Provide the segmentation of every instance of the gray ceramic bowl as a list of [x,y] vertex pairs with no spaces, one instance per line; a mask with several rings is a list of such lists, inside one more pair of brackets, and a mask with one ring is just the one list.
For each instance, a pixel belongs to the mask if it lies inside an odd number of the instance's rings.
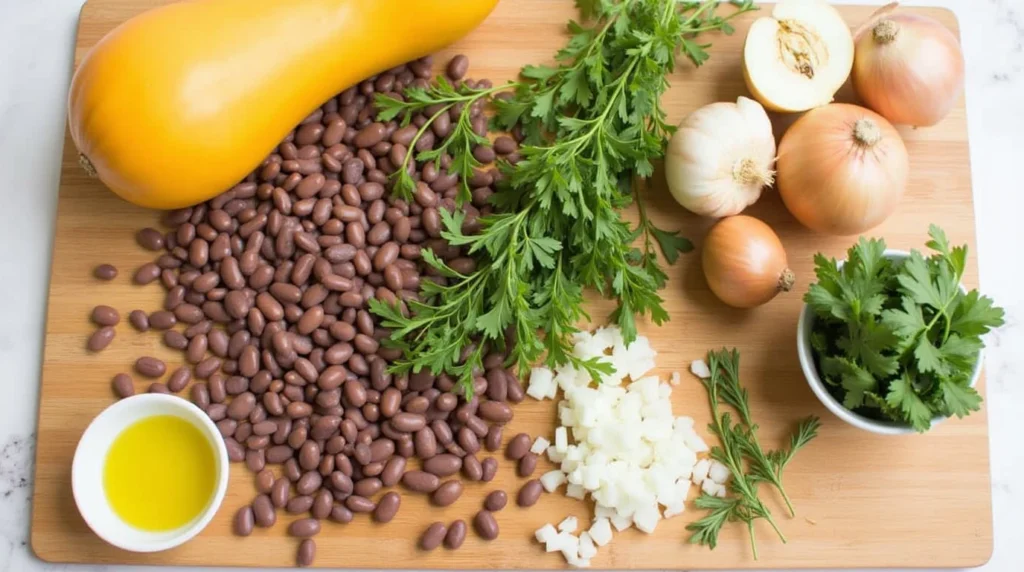
[[[815,318],[813,311],[805,303],[800,315],[797,331],[797,350],[802,371],[811,389],[822,404],[840,419],[860,429],[883,435],[899,435],[917,433],[910,425],[872,419],[858,414],[844,407],[829,391],[817,371],[810,340]],[[976,384],[980,376],[984,350],[980,350],[970,381],[972,387]],[[909,252],[889,249],[884,252],[887,259],[904,260],[910,256]],[[943,416],[937,416],[932,419],[933,426],[947,418]],[[960,288],[963,293],[967,292],[961,283]]]

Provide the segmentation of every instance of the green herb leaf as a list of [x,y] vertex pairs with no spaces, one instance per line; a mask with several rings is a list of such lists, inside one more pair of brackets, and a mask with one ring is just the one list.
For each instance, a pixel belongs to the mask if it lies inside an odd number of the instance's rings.
[[856,409],[864,403],[865,392],[873,392],[877,390],[878,382],[869,372],[849,358],[831,356],[822,360],[822,369],[826,376],[839,378],[841,386],[846,392],[842,402],[845,408]]
[[924,402],[914,389],[912,381],[908,376],[904,376],[893,381],[890,385],[885,400],[892,408],[900,410],[907,421],[918,431],[926,431],[930,426],[932,415],[932,411]]
[[918,370],[925,373],[931,372],[942,374],[945,370],[940,350],[931,343],[926,336],[922,336],[919,341],[913,352],[917,363]]
[[993,306],[993,300],[981,294],[975,290],[960,298],[951,318],[951,330],[965,336],[980,336],[989,332],[991,328],[1002,326],[1004,322],[1004,309]]
[[652,225],[649,229],[657,241],[666,260],[669,264],[673,264],[678,260],[680,253],[690,253],[693,249],[693,243],[684,237],[680,236],[680,231],[666,231],[658,228]]
[[975,389],[966,385],[962,385],[950,379],[941,379],[939,385],[942,396],[943,403],[948,414],[961,418],[972,412],[979,410],[982,399]]

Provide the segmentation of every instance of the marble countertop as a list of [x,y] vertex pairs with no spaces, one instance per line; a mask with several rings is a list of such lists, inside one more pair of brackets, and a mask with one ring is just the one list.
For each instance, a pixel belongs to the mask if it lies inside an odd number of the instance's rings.
[[[28,541],[37,402],[47,287],[65,121],[64,115],[78,13],[83,0],[1,0],[3,15],[0,21],[0,85],[0,193],[4,206],[0,211],[0,294],[12,303],[0,318],[0,533],[0,572],[95,572],[140,570],[144,568],[49,565],[33,557]],[[1024,431],[1024,387],[1017,376],[1024,376],[1024,301],[1024,270],[1017,247],[1024,243],[1024,226],[1019,222],[1018,209],[1024,210],[1024,196],[1017,181],[1024,149],[1024,113],[1015,108],[1024,98],[1024,0],[908,0],[904,4],[935,4],[954,9],[960,20],[967,67],[966,91],[982,288],[1008,310],[1007,325],[991,337],[987,362],[995,533],[994,557],[981,570],[988,572],[1016,572],[1024,568],[1024,449],[1016,440]],[[882,4],[883,0],[865,0],[870,4]]]

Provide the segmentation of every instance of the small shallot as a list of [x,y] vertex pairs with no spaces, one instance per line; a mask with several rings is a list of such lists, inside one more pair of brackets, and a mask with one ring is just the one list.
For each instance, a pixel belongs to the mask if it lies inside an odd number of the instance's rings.
[[752,217],[741,215],[722,219],[708,233],[702,250],[702,267],[710,288],[715,295],[728,305],[739,308],[752,308],[772,300],[778,293],[791,290],[795,282],[795,276],[789,268],[785,251],[779,238],[767,224]]

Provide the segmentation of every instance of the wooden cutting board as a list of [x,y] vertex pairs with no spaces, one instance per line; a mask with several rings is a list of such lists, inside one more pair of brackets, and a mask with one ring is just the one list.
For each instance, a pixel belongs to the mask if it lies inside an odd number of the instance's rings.
[[[797,290],[753,311],[735,311],[717,302],[706,287],[696,253],[685,256],[668,272],[672,277],[664,293],[673,321],[663,327],[643,327],[658,352],[660,373],[685,372],[689,362],[714,347],[735,346],[743,352],[742,378],[752,394],[754,414],[769,445],[781,440],[801,417],[814,413],[823,419],[821,435],[787,470],[786,483],[798,514],[788,519],[777,496],[764,492],[789,541],[783,546],[766,526],[757,525],[761,560],[752,560],[745,529],[737,524],[727,526],[715,551],[686,543],[685,525],[701,513],[691,506],[684,515],[661,523],[651,536],[632,530],[621,534],[592,561],[595,568],[663,569],[851,567],[968,567],[986,562],[993,547],[986,412],[944,423],[925,436],[885,437],[867,434],[838,421],[817,402],[800,373],[794,343],[801,296],[812,277],[812,254],[820,250],[839,257],[852,240],[819,236],[800,227],[770,190],[750,211],[779,231],[799,280]],[[41,393],[32,535],[33,550],[45,561],[107,564],[293,566],[297,542],[285,535],[286,514],[273,530],[259,530],[245,540],[231,535],[231,519],[236,509],[254,497],[253,477],[242,464],[232,467],[230,490],[217,518],[196,540],[161,554],[132,554],[109,547],[92,534],[76,511],[69,484],[73,448],[90,420],[113,401],[109,380],[116,373],[129,370],[135,357],[148,353],[181,364],[181,356],[164,348],[157,333],[138,334],[122,321],[112,346],[98,356],[85,352],[90,310],[96,304],[114,305],[125,317],[131,309],[157,309],[164,295],[160,286],[136,287],[129,282],[134,269],[152,258],[132,240],[136,229],[157,224],[158,214],[123,203],[82,172],[69,137],[64,152]],[[417,538],[430,522],[472,518],[486,492],[500,488],[514,495],[522,482],[503,458],[499,477],[490,484],[471,483],[460,501],[442,511],[407,493],[396,521],[384,527],[361,517],[349,525],[326,524],[318,539],[317,566],[363,568],[560,568],[566,565],[559,554],[546,554],[533,538],[533,530],[571,514],[590,520],[584,503],[550,494],[529,511],[511,506],[498,514],[501,538],[489,543],[471,535],[460,550],[423,553],[416,549]],[[896,248],[923,247],[929,222],[941,224],[955,242],[975,242],[965,111],[962,101],[938,127],[902,131],[911,155],[911,186],[897,213],[875,232]],[[522,64],[548,61],[564,40],[563,23],[576,15],[570,0],[504,0],[483,26],[444,55],[465,51],[471,57],[473,78],[511,79]],[[682,60],[664,104],[674,122],[702,104],[746,94],[740,67],[740,49],[754,13],[737,22],[735,36],[708,34],[701,39],[713,43],[711,60],[699,70]],[[109,29],[162,0],[90,0],[82,11],[75,59],[80,59]],[[648,198],[655,218],[663,227],[679,228],[699,246],[710,222],[683,212],[656,179]],[[555,405],[528,401],[519,406],[505,439],[520,431],[552,436]],[[710,417],[703,388],[686,373],[672,395],[676,415],[692,415],[703,428]],[[90,275],[95,264],[116,264],[122,272],[114,282],[101,283]],[[839,8],[852,27],[865,20],[873,8],[846,6]],[[909,9],[934,17],[956,31],[956,17],[941,9]],[[971,256],[965,283],[977,286],[976,258]],[[597,320],[608,314],[608,302],[592,305]],[[777,118],[778,133],[793,118]]]

